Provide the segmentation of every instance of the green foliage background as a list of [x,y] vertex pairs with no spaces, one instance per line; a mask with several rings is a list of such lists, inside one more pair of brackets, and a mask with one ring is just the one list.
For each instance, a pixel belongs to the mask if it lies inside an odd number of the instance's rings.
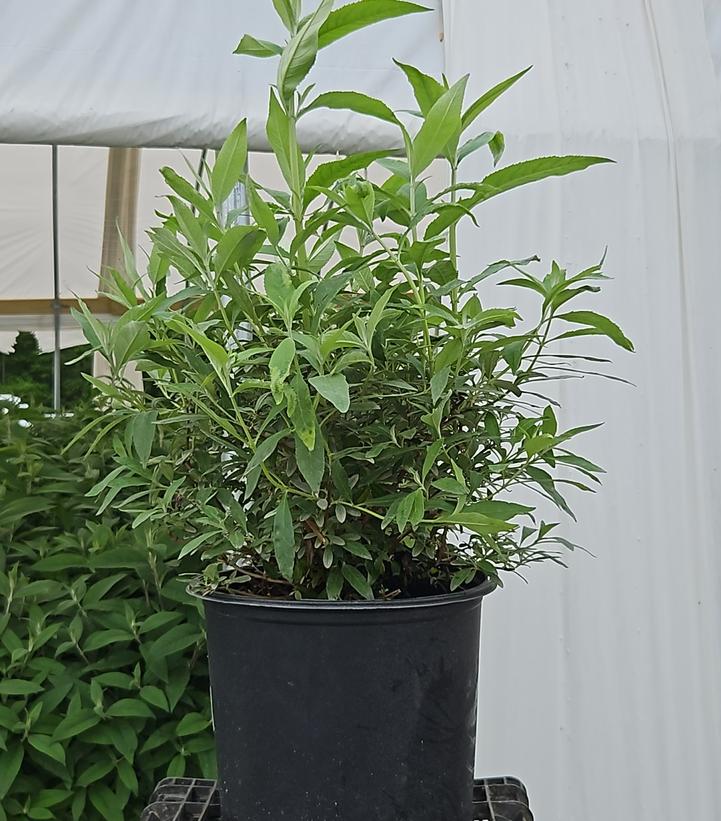
[[[177,545],[158,527],[151,542],[144,528],[129,530],[125,517],[109,510],[99,516],[86,491],[107,471],[109,453],[101,447],[87,457],[82,440],[63,453],[63,448],[93,414],[82,410],[71,417],[47,418],[31,410],[0,410],[0,742],[0,819],[76,819],[120,821],[138,817],[156,781],[167,775],[215,775],[202,621],[197,603],[186,595],[177,560]],[[17,424],[22,417],[30,426]]]
[[[35,334],[20,330],[17,335],[11,351],[7,353],[0,352],[0,394],[11,394],[17,396],[25,402],[46,407],[52,407],[53,361],[53,352],[41,353]],[[77,359],[88,349],[84,344],[61,350],[61,403],[63,407],[68,408],[88,399],[91,387],[82,375],[90,370],[91,360],[87,358]]]

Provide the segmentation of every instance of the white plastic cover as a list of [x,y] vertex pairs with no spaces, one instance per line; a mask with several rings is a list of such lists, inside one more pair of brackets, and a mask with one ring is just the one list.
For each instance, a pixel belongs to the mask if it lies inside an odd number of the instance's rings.
[[[465,231],[461,243],[465,273],[475,273],[489,260],[538,254],[575,268],[596,262],[608,245],[607,270],[614,277],[594,303],[617,320],[637,345],[635,356],[599,344],[636,387],[590,380],[560,384],[564,423],[600,421],[603,428],[588,435],[587,454],[609,470],[600,496],[574,495],[580,525],[565,531],[597,556],[574,554],[568,571],[551,566],[528,570],[529,585],[515,579],[485,601],[481,675],[478,773],[515,773],[528,781],[536,818],[563,821],[648,821],[719,817],[718,779],[721,768],[721,434],[721,338],[719,331],[721,292],[721,107],[701,0],[507,0],[501,3],[449,0],[446,36],[449,77],[470,71],[476,92],[532,63],[536,68],[485,115],[478,129],[499,128],[507,134],[507,162],[538,154],[582,152],[613,157],[617,163],[505,195],[479,211],[481,231]],[[470,165],[466,172],[473,177],[483,169]],[[707,2],[719,16],[719,1]]]
[[[232,54],[243,33],[281,42],[284,32],[270,2],[248,0],[105,0],[96,3],[85,0],[3,0],[0,34],[0,142],[111,146],[218,147],[240,118],[248,117],[250,148],[266,150],[267,88],[275,79],[277,59],[261,60]],[[318,91],[351,89],[382,97],[393,106],[407,107],[411,100],[403,76],[392,63],[393,56],[437,74],[443,69],[442,20],[439,0],[429,0],[430,12],[410,15],[362,30],[320,52],[313,76]],[[334,153],[386,147],[395,138],[391,127],[377,120],[327,110],[315,112],[303,120],[299,133],[306,150]]]

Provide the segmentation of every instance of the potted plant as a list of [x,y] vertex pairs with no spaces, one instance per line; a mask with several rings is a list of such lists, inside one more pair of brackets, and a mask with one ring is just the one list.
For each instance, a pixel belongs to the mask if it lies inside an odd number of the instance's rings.
[[[572,274],[556,263],[536,275],[537,259],[495,262],[466,280],[459,276],[457,230],[461,220],[475,220],[475,207],[513,188],[605,162],[598,157],[543,157],[497,168],[479,181],[464,179],[463,160],[482,149],[496,167],[504,150],[500,132],[476,132],[479,115],[526,72],[510,77],[470,104],[463,101],[467,77],[450,84],[402,64],[418,103],[416,115],[398,114],[382,102],[351,90],[316,94],[305,81],[320,48],[367,24],[421,9],[409,2],[364,0],[333,10],[329,0],[301,19],[300,0],[272,0],[289,32],[285,46],[243,36],[238,53],[280,58],[276,85],[270,90],[267,137],[287,186],[283,191],[264,189],[247,174],[246,124],[242,120],[219,151],[214,165],[192,182],[165,168],[170,208],[153,231],[147,278],[140,278],[130,253],[113,295],[127,310],[115,323],[102,325],[85,308],[78,316],[89,341],[110,363],[110,379],[91,379],[108,404],[97,435],[114,435],[117,466],[94,490],[108,506],[121,491],[134,490],[122,505],[140,523],[164,522],[185,542],[181,553],[201,555],[206,569],[193,587],[206,609],[223,818],[228,821],[291,817],[304,821],[374,819],[379,821],[471,819],[480,602],[499,582],[499,576],[572,547],[529,503],[533,491],[568,514],[565,487],[593,488],[601,468],[573,452],[572,441],[595,425],[562,429],[544,387],[550,380],[583,374],[585,357],[558,347],[601,334],[629,351],[633,346],[611,319],[574,304],[599,290],[600,264]],[[320,107],[349,109],[388,122],[399,134],[396,146],[317,163],[301,151],[296,134],[299,118]],[[222,207],[239,181],[248,194],[247,225]],[[537,294],[538,313],[524,322],[512,304],[514,288]],[[426,183],[436,157],[449,169],[447,184],[435,192]],[[137,391],[122,375],[131,364],[145,376],[145,391]],[[163,439],[163,457],[151,456],[155,437]]]

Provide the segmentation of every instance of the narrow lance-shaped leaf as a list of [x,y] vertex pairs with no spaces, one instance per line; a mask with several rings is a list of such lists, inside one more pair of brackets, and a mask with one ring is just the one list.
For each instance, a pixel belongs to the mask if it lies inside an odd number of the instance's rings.
[[325,444],[320,430],[316,429],[314,448],[310,451],[298,435],[295,439],[295,450],[296,462],[301,474],[314,494],[319,492],[325,471]]
[[261,465],[275,450],[279,442],[288,435],[288,430],[282,430],[271,435],[266,438],[257,445],[254,455],[249,462],[244,474],[246,476],[255,468]]
[[327,19],[331,11],[334,0],[321,0],[320,5],[307,18],[285,48],[281,57],[278,73],[278,86],[284,99],[288,99],[313,66],[317,55],[318,47],[318,33],[320,28]]
[[346,581],[362,596],[368,600],[373,599],[373,593],[366,577],[355,567],[351,565],[344,564],[342,568],[342,574]]
[[[575,311],[555,316],[557,318],[568,322],[586,326],[595,333],[606,336],[622,348],[633,352],[634,348],[633,343],[627,338],[619,326],[611,320],[604,316],[592,311]],[[560,338],[567,338],[575,332],[566,332]]]
[[296,374],[291,384],[293,394],[292,401],[292,408],[289,413],[295,431],[306,446],[308,450],[314,450],[317,425],[316,417],[307,383],[301,374]]
[[482,200],[509,190],[554,176],[562,176],[580,171],[597,164],[608,163],[614,161],[604,157],[570,155],[562,156],[542,157],[524,161],[504,167],[492,173],[484,178],[479,189],[479,194]]
[[417,67],[394,60],[396,64],[405,74],[412,88],[421,113],[425,116],[429,113],[432,107],[445,92],[446,90],[444,86],[434,78],[422,72]]
[[264,241],[264,233],[254,226],[240,225],[235,225],[226,230],[216,246],[215,253],[215,269],[218,274],[237,266],[244,267],[250,263]]
[[292,191],[299,192],[301,185],[300,172],[303,166],[303,159],[297,142],[292,139],[292,125],[274,90],[272,90],[269,99],[269,112],[266,127],[268,140],[285,179]]
[[281,574],[288,581],[292,581],[295,561],[295,535],[287,495],[284,495],[274,515],[273,521],[272,538],[274,554]]
[[305,108],[303,113],[322,108],[349,110],[398,125],[398,120],[395,114],[386,104],[379,100],[363,93],[352,91],[332,91],[321,94],[316,98]]
[[301,5],[300,0],[272,0],[274,8],[281,19],[286,28],[290,31],[294,29],[297,23]]
[[247,123],[244,118],[233,130],[224,143],[217,155],[216,161],[211,172],[210,182],[213,199],[218,209],[230,195],[235,185],[240,179],[245,169],[247,158]]
[[463,115],[462,122],[462,130],[465,131],[477,118],[482,112],[486,109],[507,90],[511,87],[531,69],[531,65],[529,67],[499,83],[481,96],[472,104],[469,107]]
[[353,32],[381,21],[416,13],[430,11],[427,7],[403,0],[358,0],[333,11],[320,29],[318,40],[319,48],[323,48],[343,37]]
[[177,194],[201,213],[209,218],[213,218],[213,210],[212,205],[201,192],[194,187],[189,181],[182,177],[170,167],[165,167],[161,169],[161,173],[169,187]]
[[295,341],[290,337],[284,338],[274,351],[271,357],[269,365],[270,379],[270,385],[273,396],[277,404],[280,404],[284,398],[283,385],[289,374],[295,357],[296,350]]
[[280,237],[278,225],[275,218],[272,210],[268,204],[261,196],[252,180],[248,176],[246,187],[248,201],[252,217],[255,221],[266,233],[268,237],[273,244],[277,244]]
[[449,142],[460,133],[460,119],[464,92],[468,78],[464,77],[455,84],[440,97],[430,110],[422,126],[413,141],[411,157],[411,166],[413,173],[416,177],[429,166],[432,161],[442,153]]
[[157,411],[148,411],[136,413],[131,422],[131,428],[133,444],[141,464],[146,465],[150,457],[155,436],[157,415]]
[[438,215],[428,226],[425,233],[426,239],[435,236],[467,215],[472,215],[471,209],[481,203],[513,189],[554,176],[562,176],[582,170],[594,165],[613,161],[606,158],[598,157],[568,156],[535,158],[504,167],[488,175],[481,183],[467,185],[467,189],[475,189],[475,193],[452,204],[441,205]]

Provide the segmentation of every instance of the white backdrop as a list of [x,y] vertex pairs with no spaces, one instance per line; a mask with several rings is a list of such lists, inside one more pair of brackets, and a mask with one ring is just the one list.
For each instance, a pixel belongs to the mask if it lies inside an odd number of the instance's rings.
[[[600,495],[575,502],[581,525],[568,531],[598,556],[573,555],[568,571],[550,567],[528,571],[529,586],[516,579],[485,601],[477,772],[518,774],[527,781],[538,821],[652,821],[719,817],[718,778],[721,771],[721,479],[719,311],[721,300],[721,110],[701,0],[507,0],[503,3],[451,0],[447,4],[447,68],[452,78],[470,70],[472,88],[478,91],[532,63],[536,69],[489,112],[478,128],[501,128],[509,139],[507,162],[535,154],[580,152],[610,156],[618,162],[566,180],[545,183],[493,202],[483,214],[481,231],[465,233],[461,244],[466,272],[475,272],[488,260],[539,253],[572,266],[594,263],[608,244],[607,269],[616,279],[605,288],[601,308],[614,316],[637,344],[635,356],[614,353],[619,371],[637,384],[636,389],[603,382],[565,383],[562,395],[568,420],[605,421],[604,429],[589,435],[588,453],[609,471]],[[719,2],[706,0],[707,11],[718,16]]]

